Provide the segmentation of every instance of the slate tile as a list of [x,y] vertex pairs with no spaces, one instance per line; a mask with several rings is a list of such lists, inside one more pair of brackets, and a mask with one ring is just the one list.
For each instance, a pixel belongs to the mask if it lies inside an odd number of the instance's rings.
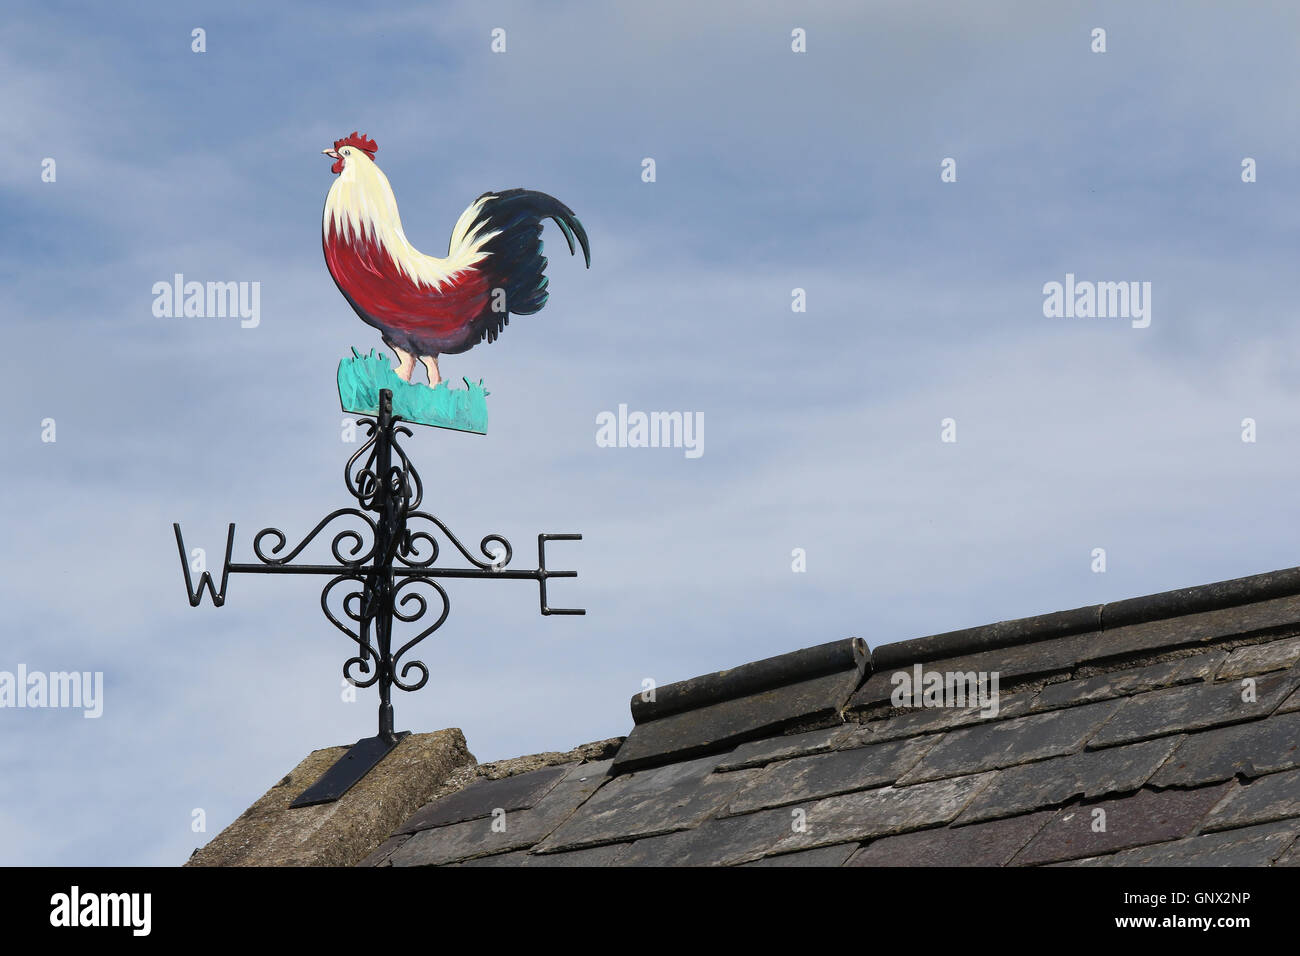
[[1300,713],[1290,713],[1244,724],[1215,729],[1189,735],[1149,782],[1154,786],[1189,786],[1229,779],[1240,773],[1248,777],[1256,777],[1300,767]]
[[566,772],[561,780],[531,808],[505,812],[503,829],[493,827],[499,818],[488,816],[418,831],[389,857],[392,866],[419,866],[438,865],[531,847],[549,834],[566,819],[605,782],[611,761],[607,760],[564,768]]
[[1248,721],[1266,716],[1296,687],[1300,674],[1289,672],[1258,678],[1255,688],[1256,699],[1252,702],[1242,702],[1243,686],[1239,680],[1210,684],[1198,684],[1149,692],[1125,699],[1120,710],[1088,743],[1094,748],[1148,739],[1162,735]]
[[1280,857],[1300,831],[1300,821],[1292,820],[1224,831],[1126,850],[1110,855],[1074,861],[1072,865],[1085,866],[1223,866],[1230,867],[1267,866]]
[[619,860],[621,866],[711,866],[734,865],[760,858],[792,831],[793,815],[787,808],[721,819],[709,819],[694,828],[637,840]]
[[1280,867],[1300,867],[1300,839],[1297,839],[1285,852],[1274,861],[1273,865]]
[[1208,817],[1202,829],[1208,832],[1300,816],[1300,769],[1265,776],[1248,784],[1240,784],[1234,787]]
[[945,827],[917,831],[876,840],[853,855],[846,866],[1004,866],[1055,814],[1054,810],[1042,812],[959,828]]
[[385,866],[389,865],[388,856],[409,839],[409,834],[397,834],[390,837],[371,853],[357,864],[358,867]]
[[1300,637],[1242,647],[1233,651],[1222,666],[1217,676],[1219,680],[1232,679],[1279,670],[1285,670],[1300,661]]
[[621,858],[630,846],[627,842],[571,851],[546,854],[528,853],[527,867],[588,867],[621,865]]
[[[1014,859],[1012,865],[1030,865],[1102,855],[1139,846],[1173,840],[1191,834],[1215,804],[1220,801],[1232,784],[1221,784],[1193,790],[1143,790],[1132,796],[1062,809]],[[1097,809],[1105,811],[1105,831],[1094,832]]]
[[539,853],[652,836],[695,826],[721,809],[758,771],[742,770],[719,774],[711,773],[722,758],[717,755],[616,776],[536,848]]
[[753,778],[730,802],[725,812],[730,815],[745,813],[760,809],[804,802],[839,793],[875,787],[894,782],[914,765],[933,745],[934,738],[907,738],[901,740],[781,761],[757,772]]
[[858,844],[854,842],[845,844],[821,847],[814,849],[766,857],[742,865],[749,867],[838,867],[844,865],[846,860],[858,849]]
[[1179,746],[1182,737],[1166,737],[1150,741],[1098,751],[1087,751],[1003,769],[957,820],[958,826],[981,821],[1008,817],[1044,807],[1063,804],[1077,797],[1096,799],[1110,794],[1137,791]]
[[993,777],[993,772],[902,787],[886,787],[825,798],[806,807],[803,832],[792,832],[772,849],[774,854],[866,839],[949,823]]
[[1300,689],[1296,689],[1282,704],[1278,706],[1274,712],[1276,714],[1288,713],[1300,710]]
[[456,863],[443,864],[448,866],[461,867],[515,867],[526,866],[529,855],[528,850],[519,850],[511,852],[501,853],[488,856],[475,858]]
[[1097,703],[978,725],[951,731],[943,736],[917,766],[899,780],[899,784],[908,784],[1006,767],[1077,751],[1120,706],[1119,702],[1103,701]]
[[987,716],[980,707],[960,708],[924,708],[865,723],[863,727],[871,728],[874,740],[882,742],[903,737],[920,735],[1000,719],[1008,719],[1028,712],[1037,691],[1022,691],[1011,694],[1002,694],[997,715]]
[[1210,679],[1226,656],[1225,652],[1214,652],[1128,669],[1115,671],[1044,686],[1032,706],[1033,711],[1047,710],[1125,696],[1154,689]]
[[427,804],[410,817],[397,832],[406,833],[490,816],[497,807],[509,812],[531,807],[564,777],[571,768],[566,766],[544,768],[518,775],[494,780],[479,779],[463,789]]
[[764,766],[769,763],[794,757],[825,752],[833,749],[837,742],[847,737],[857,725],[841,725],[804,733],[767,738],[740,745],[723,758],[715,769],[720,772]]
[[612,844],[605,846],[568,852],[540,855],[523,850],[468,860],[454,865],[477,867],[485,866],[498,867],[602,867],[619,865],[620,858],[631,844]]
[[888,703],[895,686],[888,673],[873,673],[853,695],[845,710],[850,713]]

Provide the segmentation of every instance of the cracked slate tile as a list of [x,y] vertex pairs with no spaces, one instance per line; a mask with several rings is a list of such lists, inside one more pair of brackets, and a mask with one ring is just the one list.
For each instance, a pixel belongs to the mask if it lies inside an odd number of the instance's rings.
[[1189,735],[1151,779],[1150,784],[1157,787],[1178,786],[1184,787],[1230,779],[1239,773],[1251,778],[1300,767],[1300,713],[1290,713],[1248,723],[1218,728]]
[[945,734],[916,767],[899,779],[899,784],[909,784],[1007,767],[1077,751],[1120,706],[1119,701],[1103,701],[1091,704],[953,730]]
[[1250,783],[1235,786],[1209,816],[1201,829],[1207,832],[1300,817],[1300,769],[1264,776]]
[[[1192,833],[1214,805],[1221,800],[1231,784],[1220,784],[1193,790],[1142,790],[1132,796],[1063,808],[1012,861],[1012,865],[1023,866],[1097,856],[1140,846],[1174,840]],[[1104,823],[1104,830],[1096,829],[1099,823]],[[1098,811],[1104,812],[1104,818],[1098,818]]]
[[957,820],[957,827],[981,821],[1008,817],[1044,807],[1060,805],[1077,797],[1096,799],[1111,794],[1137,791],[1148,780],[1175,750],[1183,737],[1166,737],[1155,740],[1098,751],[1086,751],[1007,768],[1001,771]]

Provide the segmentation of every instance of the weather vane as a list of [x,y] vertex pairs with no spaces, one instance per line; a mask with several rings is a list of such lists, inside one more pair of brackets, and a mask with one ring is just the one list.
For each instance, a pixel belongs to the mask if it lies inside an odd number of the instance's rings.
[[[375,415],[379,388],[393,389],[396,414],[409,421],[483,433],[487,425],[484,388],[465,379],[467,390],[451,390],[442,380],[437,357],[465,352],[484,340],[495,342],[512,314],[532,314],[541,310],[548,298],[541,231],[547,218],[558,226],[574,254],[576,238],[590,267],[590,253],[586,231],[570,208],[541,191],[514,189],[482,195],[463,212],[453,228],[446,258],[423,255],[407,240],[390,183],[375,161],[376,142],[355,132],[322,152],[335,160],[331,169],[337,176],[328,193],[323,214],[322,241],[326,263],[336,285],[363,322],[379,330],[383,342],[395,352],[399,365],[393,370],[383,356],[355,354],[341,362],[337,379],[344,411]],[[428,373],[428,389],[410,383],[417,357]]]
[[[337,800],[410,732],[395,732],[391,690],[415,691],[426,685],[430,669],[421,661],[402,658],[446,622],[451,602],[439,579],[536,580],[541,614],[581,615],[586,610],[548,606],[547,580],[578,575],[546,568],[546,543],[557,540],[581,540],[581,534],[539,534],[537,567],[510,570],[513,548],[501,534],[485,535],[475,556],[440,519],[422,509],[424,486],[398,439],[413,434],[402,421],[485,435],[487,416],[483,383],[452,390],[440,378],[438,355],[462,353],[483,340],[495,341],[511,315],[539,312],[547,299],[541,223],[549,218],[559,226],[573,253],[575,235],[590,266],[587,232],[570,209],[544,193],[519,189],[481,195],[462,215],[453,230],[447,258],[424,256],[406,241],[389,181],[374,162],[375,142],[355,132],[322,152],[334,159],[335,180],[325,203],[322,238],[326,262],[337,286],[362,320],[378,329],[400,363],[394,370],[383,355],[354,353],[341,361],[336,379],[343,411],[375,416],[361,420],[368,439],[344,467],[345,485],[358,504],[328,513],[293,549],[280,529],[264,528],[253,537],[254,562],[233,563],[235,524],[229,525],[219,587],[206,569],[194,583],[179,523],[173,525],[190,604],[198,607],[206,589],[216,607],[223,606],[230,573],[328,575],[320,605],[329,621],[357,644],[357,653],[343,664],[344,678],[357,687],[379,686],[378,734],[359,740],[290,806],[298,807]],[[329,524],[348,520],[331,538],[332,564],[293,563]],[[415,624],[436,606],[436,619],[395,647],[394,623]],[[441,536],[469,563],[469,567],[438,566]],[[410,383],[417,357],[429,373],[428,386]]]

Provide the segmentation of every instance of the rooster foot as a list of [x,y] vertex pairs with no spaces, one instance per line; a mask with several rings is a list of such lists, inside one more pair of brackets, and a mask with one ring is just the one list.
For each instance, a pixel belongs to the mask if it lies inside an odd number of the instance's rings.
[[402,379],[403,381],[410,382],[415,363],[415,356],[411,353],[395,347],[393,348],[399,359],[399,365],[394,371],[398,378]]
[[434,388],[438,386],[442,381],[439,370],[437,360],[437,355],[431,356],[423,356],[419,359],[424,365],[428,373],[429,387]]

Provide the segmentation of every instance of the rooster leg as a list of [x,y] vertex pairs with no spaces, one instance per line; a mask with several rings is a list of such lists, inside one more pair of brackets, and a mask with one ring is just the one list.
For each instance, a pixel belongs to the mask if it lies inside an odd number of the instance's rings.
[[409,382],[411,378],[415,362],[415,356],[411,353],[393,346],[394,350],[398,357],[400,363],[398,367],[394,370],[396,375],[403,380]]
[[429,383],[429,387],[435,387],[441,382],[441,378],[437,362],[437,355],[423,356],[419,359],[424,365],[428,373]]

